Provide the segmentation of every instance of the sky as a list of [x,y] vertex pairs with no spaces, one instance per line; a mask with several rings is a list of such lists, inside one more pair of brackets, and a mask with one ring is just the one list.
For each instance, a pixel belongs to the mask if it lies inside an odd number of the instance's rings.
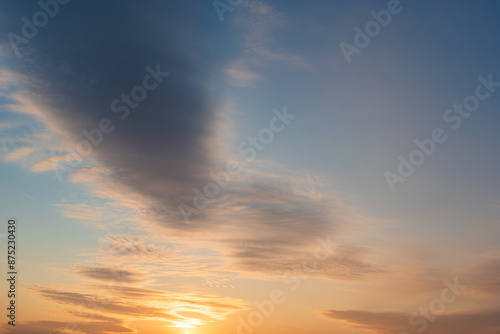
[[[500,334],[500,199],[499,156],[500,58],[500,4],[494,1],[449,1],[403,0],[397,1],[193,0],[189,1],[7,0],[0,1],[0,211],[2,332],[30,334],[112,334],[116,333],[217,334],[417,334]],[[8,241],[10,221],[15,221],[15,296],[9,297]],[[14,319],[6,308],[15,303]]]

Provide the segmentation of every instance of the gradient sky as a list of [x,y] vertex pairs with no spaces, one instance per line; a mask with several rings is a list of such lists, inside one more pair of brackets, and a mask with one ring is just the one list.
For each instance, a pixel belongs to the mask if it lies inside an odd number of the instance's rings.
[[[499,156],[500,92],[500,3],[493,1],[345,1],[241,0],[139,1],[58,0],[27,1],[5,0],[0,2],[0,53],[1,233],[5,233],[9,216],[18,219],[18,287],[16,327],[9,326],[4,315],[0,327],[4,333],[43,334],[53,333],[286,334],[496,334],[500,333],[500,197]],[[415,140],[434,146],[423,162],[391,188],[387,172],[394,177],[418,147]],[[387,12],[391,18],[361,47],[359,34],[378,15],[387,20]],[[443,129],[445,142],[428,144],[434,129]],[[7,286],[2,278],[2,306],[7,305]],[[477,101],[471,112],[456,107]],[[136,104],[126,97],[148,94]],[[341,45],[358,50],[346,57]],[[94,133],[94,144],[84,134]]]

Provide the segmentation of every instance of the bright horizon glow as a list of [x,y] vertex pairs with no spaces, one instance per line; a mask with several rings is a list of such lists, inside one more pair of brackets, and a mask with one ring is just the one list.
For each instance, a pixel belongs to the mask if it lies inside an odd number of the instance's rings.
[[175,321],[173,322],[174,326],[171,327],[185,328],[183,329],[195,328],[195,326],[200,325],[204,324],[203,323],[196,319],[189,319],[191,320],[181,321]]

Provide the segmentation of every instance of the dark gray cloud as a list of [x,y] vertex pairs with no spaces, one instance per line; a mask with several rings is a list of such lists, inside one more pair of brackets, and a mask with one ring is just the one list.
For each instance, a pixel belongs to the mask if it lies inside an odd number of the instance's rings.
[[[178,212],[172,208],[199,183],[199,178],[206,175],[210,160],[210,148],[206,141],[210,134],[214,101],[211,91],[214,79],[225,59],[223,50],[230,49],[228,45],[215,47],[214,42],[227,37],[209,3],[199,0],[186,2],[172,1],[73,1],[59,7],[59,13],[24,46],[20,47],[23,58],[16,58],[9,44],[3,45],[11,54],[4,59],[10,67],[30,78],[30,99],[43,110],[43,118],[50,126],[65,134],[77,142],[85,138],[80,131],[96,128],[102,118],[110,118],[117,129],[103,137],[102,144],[94,147],[92,157],[110,170],[108,178],[162,203],[167,211]],[[132,88],[143,83],[148,67],[171,73],[134,109],[130,106],[128,118],[120,119],[126,111],[115,113],[111,110],[111,103],[123,94],[130,94]],[[40,9],[34,0],[22,3],[4,2],[0,5],[7,20],[0,34],[15,32],[20,34],[23,16],[30,17]],[[126,102],[120,102],[115,106],[125,110]],[[148,83],[153,86],[155,79],[149,79]]]

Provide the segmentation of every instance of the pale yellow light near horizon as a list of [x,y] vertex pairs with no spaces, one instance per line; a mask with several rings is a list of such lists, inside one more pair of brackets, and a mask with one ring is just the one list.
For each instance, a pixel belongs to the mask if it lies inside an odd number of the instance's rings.
[[178,321],[174,322],[174,327],[186,329],[186,331],[191,328],[195,328],[195,326],[200,325],[204,325],[202,324],[204,323],[197,319],[187,319],[184,321]]

